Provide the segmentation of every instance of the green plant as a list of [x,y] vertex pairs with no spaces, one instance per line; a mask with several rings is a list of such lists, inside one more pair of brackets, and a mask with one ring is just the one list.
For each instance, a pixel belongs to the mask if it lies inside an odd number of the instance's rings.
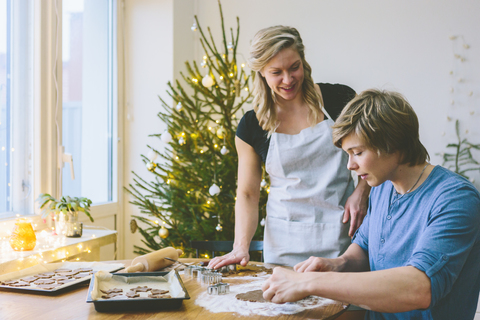
[[79,212],[84,212],[89,218],[91,222],[94,222],[89,210],[92,203],[90,199],[82,197],[75,197],[63,196],[58,200],[49,194],[44,193],[39,195],[39,196],[35,201],[39,203],[39,208],[43,209],[41,213],[43,218],[47,217],[50,213],[57,213],[62,212],[65,214]]
[[472,149],[480,150],[480,144],[473,144],[467,141],[467,139],[461,139],[459,131],[459,122],[457,119],[455,124],[458,143],[451,143],[447,145],[447,148],[453,148],[455,151],[455,153],[443,153],[443,166],[448,163],[449,164],[447,168],[452,170],[456,173],[468,179],[469,178],[466,174],[466,172],[471,171],[480,171],[480,163],[474,159],[472,155],[471,150]]

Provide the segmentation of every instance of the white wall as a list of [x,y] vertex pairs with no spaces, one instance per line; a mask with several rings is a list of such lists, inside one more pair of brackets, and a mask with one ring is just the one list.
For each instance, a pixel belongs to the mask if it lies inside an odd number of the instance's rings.
[[[421,139],[429,151],[434,165],[442,162],[436,153],[445,152],[447,143],[455,141],[454,122],[447,120],[447,116],[461,121],[462,133],[473,143],[480,143],[480,35],[479,31],[480,2],[475,0],[402,0],[303,0],[294,2],[283,0],[224,0],[222,3],[226,27],[236,27],[236,16],[240,17],[240,42],[238,51],[247,58],[250,40],[260,28],[278,24],[294,26],[300,31],[306,46],[306,58],[312,66],[314,81],[348,84],[358,92],[373,87],[397,90],[406,96],[419,116]],[[195,52],[198,63],[203,55],[197,36],[190,29],[195,11],[203,27],[210,26],[215,37],[220,41],[220,22],[217,0],[126,0],[127,56],[127,105],[126,135],[125,184],[133,181],[132,170],[146,178],[151,179],[140,158],[140,153],[147,153],[146,144],[160,145],[149,134],[163,132],[164,127],[155,116],[161,107],[156,95],[166,96],[166,83],[184,70],[183,61],[192,60]],[[127,233],[125,257],[132,257],[133,242],[138,243],[141,235]],[[131,215],[139,213],[137,207],[125,203],[125,219],[127,226]],[[454,41],[448,38],[452,35],[462,36],[470,48],[465,50],[461,37]],[[462,63],[454,57],[454,52],[465,56],[466,61]],[[480,189],[480,175],[475,173],[475,185]],[[465,80],[457,83],[458,77]]]

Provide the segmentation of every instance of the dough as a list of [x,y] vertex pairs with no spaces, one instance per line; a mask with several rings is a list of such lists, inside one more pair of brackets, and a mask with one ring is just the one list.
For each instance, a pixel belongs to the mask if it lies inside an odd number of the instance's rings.
[[247,301],[252,302],[268,302],[263,297],[263,291],[261,290],[253,290],[255,291],[250,291],[245,293],[237,294],[236,297],[239,300]]

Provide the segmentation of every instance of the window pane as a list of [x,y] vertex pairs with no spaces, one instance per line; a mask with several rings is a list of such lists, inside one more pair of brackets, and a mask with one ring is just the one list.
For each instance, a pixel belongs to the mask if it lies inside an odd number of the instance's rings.
[[33,198],[31,190],[33,173],[32,166],[33,155],[32,136],[33,129],[32,122],[33,115],[32,102],[32,82],[33,48],[32,33],[33,19],[32,2],[26,1],[0,0],[0,218],[11,216],[16,213],[25,214],[33,214]]
[[88,197],[95,203],[115,201],[116,195],[112,194],[112,190],[114,169],[112,136],[114,84],[113,77],[113,39],[112,35],[113,25],[111,0],[64,0],[62,4],[62,21],[63,101],[62,138],[66,153],[72,154],[75,172],[75,180],[71,178],[70,167],[67,163],[63,169],[62,188],[63,195]]

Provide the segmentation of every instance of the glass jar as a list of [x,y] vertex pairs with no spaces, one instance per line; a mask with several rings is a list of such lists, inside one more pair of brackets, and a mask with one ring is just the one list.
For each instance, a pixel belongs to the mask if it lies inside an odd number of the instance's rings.
[[9,240],[11,247],[16,251],[26,251],[33,250],[36,245],[36,236],[31,223],[28,219],[21,218],[16,220],[15,225]]

